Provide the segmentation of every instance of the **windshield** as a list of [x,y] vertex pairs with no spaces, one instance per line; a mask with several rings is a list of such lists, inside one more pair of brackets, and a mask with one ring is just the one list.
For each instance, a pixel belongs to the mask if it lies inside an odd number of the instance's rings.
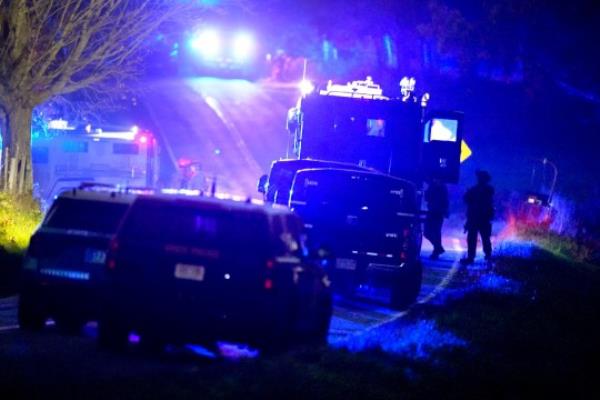
[[409,183],[379,175],[363,174],[351,171],[340,171],[325,170],[301,172],[297,175],[291,201],[305,203],[309,207],[330,207],[344,212],[351,211],[369,211],[383,216],[392,213],[411,213],[415,212],[416,205],[414,189]]
[[52,228],[78,230],[109,234],[113,234],[117,231],[118,226],[128,207],[129,204],[65,198],[58,198],[48,213],[45,221],[44,226]]
[[127,237],[142,241],[160,241],[166,243],[193,246],[206,246],[222,248],[223,244],[249,247],[258,246],[263,244],[267,227],[266,220],[262,214],[239,210],[235,211],[216,209],[205,209],[193,204],[151,201],[140,201],[133,206],[123,228],[123,237]]

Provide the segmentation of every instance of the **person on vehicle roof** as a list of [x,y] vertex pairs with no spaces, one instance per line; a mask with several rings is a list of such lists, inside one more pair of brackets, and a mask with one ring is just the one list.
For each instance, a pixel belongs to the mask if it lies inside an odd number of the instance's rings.
[[482,243],[485,256],[485,260],[490,261],[492,252],[491,239],[492,221],[494,214],[494,208],[493,203],[494,191],[493,187],[489,184],[491,177],[487,171],[476,170],[477,184],[469,189],[464,196],[464,201],[467,207],[467,220],[465,226],[465,232],[467,233],[468,253],[467,258],[464,258],[460,261],[465,265],[473,263],[476,255],[477,239],[478,233],[481,237]]
[[433,251],[429,258],[433,259],[438,259],[441,254],[446,252],[442,245],[442,229],[443,221],[448,215],[448,192],[445,184],[438,179],[434,178],[429,184],[425,194],[425,199],[427,203],[427,213],[424,228],[424,237],[429,240],[433,246]]

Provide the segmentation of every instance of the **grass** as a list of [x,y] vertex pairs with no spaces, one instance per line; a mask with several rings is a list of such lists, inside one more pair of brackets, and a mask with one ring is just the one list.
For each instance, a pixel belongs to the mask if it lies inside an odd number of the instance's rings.
[[12,294],[16,291],[16,285],[23,254],[29,242],[30,237],[41,221],[42,215],[39,205],[30,195],[13,195],[0,192],[0,297]]
[[[600,277],[597,272],[569,266],[562,259],[544,251],[535,251],[531,258],[506,257],[498,259],[494,266],[462,268],[459,273],[460,280],[469,284],[452,288],[434,302],[417,306],[406,317],[383,326],[376,333],[385,340],[402,342],[410,327],[427,327],[423,335],[430,335],[432,324],[440,332],[458,338],[467,345],[460,346],[430,344],[425,356],[418,348],[401,352],[383,351],[391,345],[372,346],[352,351],[342,349],[300,350],[282,356],[259,359],[184,363],[171,369],[102,379],[95,376],[97,364],[91,364],[85,379],[66,379],[60,384],[40,386],[31,385],[30,378],[21,382],[31,395],[68,398],[148,398],[265,399],[269,398],[302,399],[332,399],[495,398],[552,397],[579,398],[597,395],[596,372],[600,349]],[[48,369],[40,375],[55,374]]]
[[600,268],[600,240],[590,235],[581,235],[581,237],[573,237],[548,230],[549,229],[537,228],[524,226],[517,229],[518,235],[526,239],[532,240],[544,249],[565,260],[590,268]]

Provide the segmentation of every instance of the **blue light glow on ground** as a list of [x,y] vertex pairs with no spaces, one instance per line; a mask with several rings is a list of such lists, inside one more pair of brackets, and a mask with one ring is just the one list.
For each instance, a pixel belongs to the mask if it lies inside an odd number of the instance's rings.
[[413,324],[409,324],[405,326],[390,325],[370,330],[364,332],[339,341],[334,340],[329,344],[335,348],[343,348],[355,352],[363,351],[373,349],[380,349],[388,353],[405,356],[418,359],[426,359],[430,357],[433,351],[437,350],[443,347],[466,347],[467,342],[451,333],[440,331],[434,321],[428,320],[422,320]]

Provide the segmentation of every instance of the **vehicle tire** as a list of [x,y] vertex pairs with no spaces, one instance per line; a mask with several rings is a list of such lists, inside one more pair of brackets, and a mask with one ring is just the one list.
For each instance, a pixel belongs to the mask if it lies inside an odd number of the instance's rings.
[[57,326],[61,333],[69,335],[79,335],[84,323],[83,319],[75,315],[66,313],[64,314],[60,314],[55,317],[55,321]]
[[113,351],[124,351],[128,343],[128,336],[129,332],[125,325],[121,321],[120,319],[113,316],[106,316],[99,321],[98,332],[98,345],[103,349]]
[[143,353],[150,355],[159,355],[164,351],[166,342],[158,335],[154,332],[150,331],[143,331],[140,343],[140,347]]
[[314,327],[308,339],[308,345],[311,346],[318,347],[327,345],[331,318],[332,314],[333,302],[331,292],[328,291],[323,293],[319,293],[318,296],[317,305],[314,311],[316,315]]
[[39,296],[29,291],[25,291],[20,294],[18,312],[18,320],[20,328],[24,330],[36,331],[40,331],[44,328],[47,316]]
[[401,272],[395,280],[391,289],[390,304],[393,309],[400,310],[404,310],[414,303],[420,291],[422,282],[422,265],[420,261],[415,261],[413,265],[408,265],[405,271]]
[[278,301],[276,313],[277,319],[273,322],[270,334],[258,345],[262,353],[269,355],[281,354],[290,349],[295,344],[295,339],[294,324],[297,318],[297,308],[295,299],[288,298],[291,296],[286,296],[287,298]]
[[294,323],[294,345],[313,347],[318,347],[326,345],[328,337],[333,305],[331,289],[327,279],[322,273],[315,271],[308,272],[303,286],[299,291],[298,311]]

